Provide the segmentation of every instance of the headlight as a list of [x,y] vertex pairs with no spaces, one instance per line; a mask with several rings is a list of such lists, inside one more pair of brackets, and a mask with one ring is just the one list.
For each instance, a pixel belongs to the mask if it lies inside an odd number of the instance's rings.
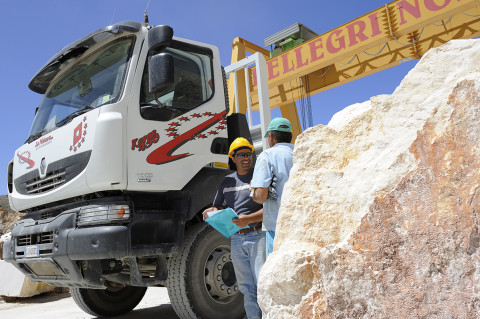
[[115,221],[119,221],[126,220],[130,218],[130,211],[128,205],[93,205],[81,208],[78,217],[77,221],[77,225],[80,226],[95,224],[104,224]]

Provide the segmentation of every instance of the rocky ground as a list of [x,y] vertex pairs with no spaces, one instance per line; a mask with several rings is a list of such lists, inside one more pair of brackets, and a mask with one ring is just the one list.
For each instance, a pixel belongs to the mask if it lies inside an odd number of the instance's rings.
[[[28,298],[12,298],[8,300],[0,300],[0,318],[5,319],[13,318],[32,319],[47,319],[58,318],[81,319],[89,319],[96,318],[82,311],[75,303],[67,290],[55,290],[55,291]],[[148,318],[179,319],[171,305],[166,288],[149,288],[141,302],[133,311],[114,318],[121,319],[139,319]]]
[[[10,208],[8,201],[8,197],[5,195],[0,195],[0,236],[4,235],[10,232],[17,221],[21,219],[22,214],[14,211]],[[3,296],[0,296],[0,304],[2,303],[9,302],[14,304],[17,302],[17,298],[11,298]],[[3,251],[3,241],[0,240],[0,259],[2,259]],[[54,293],[63,292],[68,292],[68,290],[64,291],[63,289],[60,289]]]
[[[23,215],[21,213],[14,211],[10,208],[7,195],[0,195],[0,237],[10,232],[17,221],[20,220]],[[0,240],[0,260],[2,259],[3,249],[3,242],[4,241]]]
[[8,198],[6,195],[0,195],[0,236],[11,231],[12,227],[13,228],[14,223],[21,219],[22,215],[21,213],[16,212],[11,209],[9,205]]
[[[17,221],[20,220],[23,214],[12,210],[9,205],[8,198],[6,195],[0,195],[0,237],[10,232]],[[0,240],[0,259],[2,259],[3,251],[3,242],[4,241]]]

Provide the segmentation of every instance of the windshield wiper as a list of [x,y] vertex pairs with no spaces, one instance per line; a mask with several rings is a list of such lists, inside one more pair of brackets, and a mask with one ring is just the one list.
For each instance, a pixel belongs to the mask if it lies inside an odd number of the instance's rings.
[[27,140],[26,139],[25,143],[29,143],[35,140],[40,137],[47,132],[46,131],[45,129],[42,130],[29,136]]
[[62,120],[55,124],[56,127],[60,127],[68,123],[74,119],[76,117],[93,109],[95,108],[91,106],[85,106],[70,114]]

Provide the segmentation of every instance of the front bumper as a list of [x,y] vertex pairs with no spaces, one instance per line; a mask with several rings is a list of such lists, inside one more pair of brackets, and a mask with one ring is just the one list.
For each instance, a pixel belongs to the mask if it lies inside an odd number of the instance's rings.
[[20,222],[15,226],[12,232],[12,238],[4,244],[3,253],[4,260],[13,264],[30,278],[35,281],[42,281],[52,285],[91,288],[104,288],[102,277],[105,273],[104,261],[115,260],[128,257],[130,269],[136,267],[136,257],[158,256],[175,252],[182,243],[183,234],[185,223],[185,216],[179,213],[164,211],[152,213],[134,213],[132,218],[128,223],[90,226],[90,227],[77,228],[77,212],[72,209],[53,218],[42,220],[25,219]]

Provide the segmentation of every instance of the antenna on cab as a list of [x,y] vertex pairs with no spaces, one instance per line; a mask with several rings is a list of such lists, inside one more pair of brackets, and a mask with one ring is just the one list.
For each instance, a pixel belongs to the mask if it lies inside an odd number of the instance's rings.
[[147,6],[144,13],[144,22],[146,26],[149,26],[149,20],[147,12],[150,2],[150,0],[149,0],[147,4]]
[[111,25],[112,25],[115,15],[116,11],[116,7],[114,10],[110,24]]

